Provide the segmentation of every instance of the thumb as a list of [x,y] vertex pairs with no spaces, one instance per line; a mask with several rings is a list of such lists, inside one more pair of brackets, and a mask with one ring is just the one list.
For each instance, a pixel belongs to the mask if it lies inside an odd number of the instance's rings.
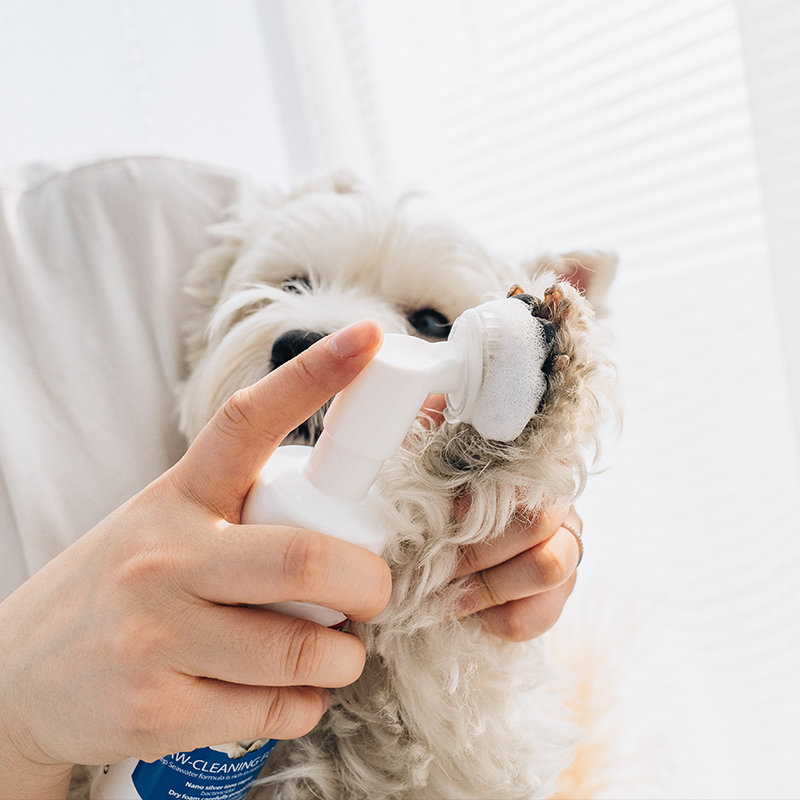
[[238,523],[244,498],[264,464],[286,435],[303,422],[356,377],[377,352],[382,342],[382,333],[379,324],[371,319],[353,324],[321,340],[253,385],[237,392],[221,407],[201,432],[174,470],[174,477],[182,493],[233,523]]

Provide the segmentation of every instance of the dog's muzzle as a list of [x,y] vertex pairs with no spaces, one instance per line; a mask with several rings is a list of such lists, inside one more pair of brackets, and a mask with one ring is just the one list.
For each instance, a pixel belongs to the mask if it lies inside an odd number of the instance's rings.
[[288,331],[280,335],[273,344],[271,356],[271,369],[275,369],[297,356],[326,335],[318,331],[312,331],[295,329]]

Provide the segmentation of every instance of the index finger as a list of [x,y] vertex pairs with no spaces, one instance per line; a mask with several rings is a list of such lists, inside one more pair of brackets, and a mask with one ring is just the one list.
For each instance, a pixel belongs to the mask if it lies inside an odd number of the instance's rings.
[[239,522],[243,499],[266,461],[287,434],[307,419],[329,399],[352,381],[379,350],[382,340],[380,324],[372,320],[363,320],[323,339],[255,384],[234,394],[203,429],[173,472],[181,491],[195,501],[231,522]]
[[462,577],[501,564],[552,537],[571,513],[575,512],[570,508],[561,508],[553,507],[545,510],[534,520],[521,516],[516,517],[510,526],[499,537],[467,546],[462,549],[454,579]]

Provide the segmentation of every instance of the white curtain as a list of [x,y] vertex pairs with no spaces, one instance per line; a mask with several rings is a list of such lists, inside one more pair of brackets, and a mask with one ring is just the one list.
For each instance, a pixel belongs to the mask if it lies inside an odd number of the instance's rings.
[[[627,633],[618,647],[630,663],[617,664],[623,734],[613,796],[796,797],[800,791],[796,766],[800,712],[800,519],[797,436],[800,417],[800,264],[800,2],[782,0],[406,0],[401,3],[364,0],[268,0],[264,4],[285,27],[308,136],[304,162],[320,169],[349,164],[391,189],[422,188],[494,247],[525,256],[546,249],[594,247],[618,251],[622,264],[609,304],[626,406],[625,432],[579,506],[586,520],[587,559],[565,625],[579,625],[600,606]],[[607,623],[594,636],[617,635]]]

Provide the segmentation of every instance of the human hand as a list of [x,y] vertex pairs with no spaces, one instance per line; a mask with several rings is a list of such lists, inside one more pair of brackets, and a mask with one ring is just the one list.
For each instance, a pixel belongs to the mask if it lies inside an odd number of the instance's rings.
[[[576,583],[576,569],[582,554],[582,545],[578,540],[584,524],[573,508],[549,508],[535,519],[518,514],[500,537],[493,539],[491,543],[479,543],[463,548],[453,580],[469,576],[470,587],[457,614],[461,617],[479,613],[488,630],[498,637],[512,641],[526,641],[544,634],[556,623]],[[436,425],[442,423],[445,400],[442,395],[432,395],[427,399],[423,411],[425,424]],[[455,519],[463,519],[469,509],[469,497],[465,495],[456,499],[454,510]]]
[[581,534],[582,521],[573,508],[549,508],[533,520],[521,515],[516,517],[502,535],[488,543],[479,543],[463,548],[454,579],[470,576],[471,587],[463,599],[459,616],[478,613],[491,633],[503,639],[520,642],[538,637],[555,625],[576,583],[578,564],[583,551],[578,539],[565,525]]
[[362,643],[354,636],[270,611],[240,606],[301,599],[340,610],[354,620],[371,620],[389,601],[391,577],[385,561],[363,549],[318,533],[285,527],[239,524],[241,505],[260,468],[284,437],[359,373],[381,346],[377,323],[361,322],[323,340],[258,383],[234,395],[214,417],[177,465],[109,516],[30,579],[0,607],[0,798],[64,797],[72,763],[108,763],[132,756],[152,760],[168,753],[251,738],[294,738],[311,730],[330,702],[324,688],[345,686],[359,677],[366,657]]

